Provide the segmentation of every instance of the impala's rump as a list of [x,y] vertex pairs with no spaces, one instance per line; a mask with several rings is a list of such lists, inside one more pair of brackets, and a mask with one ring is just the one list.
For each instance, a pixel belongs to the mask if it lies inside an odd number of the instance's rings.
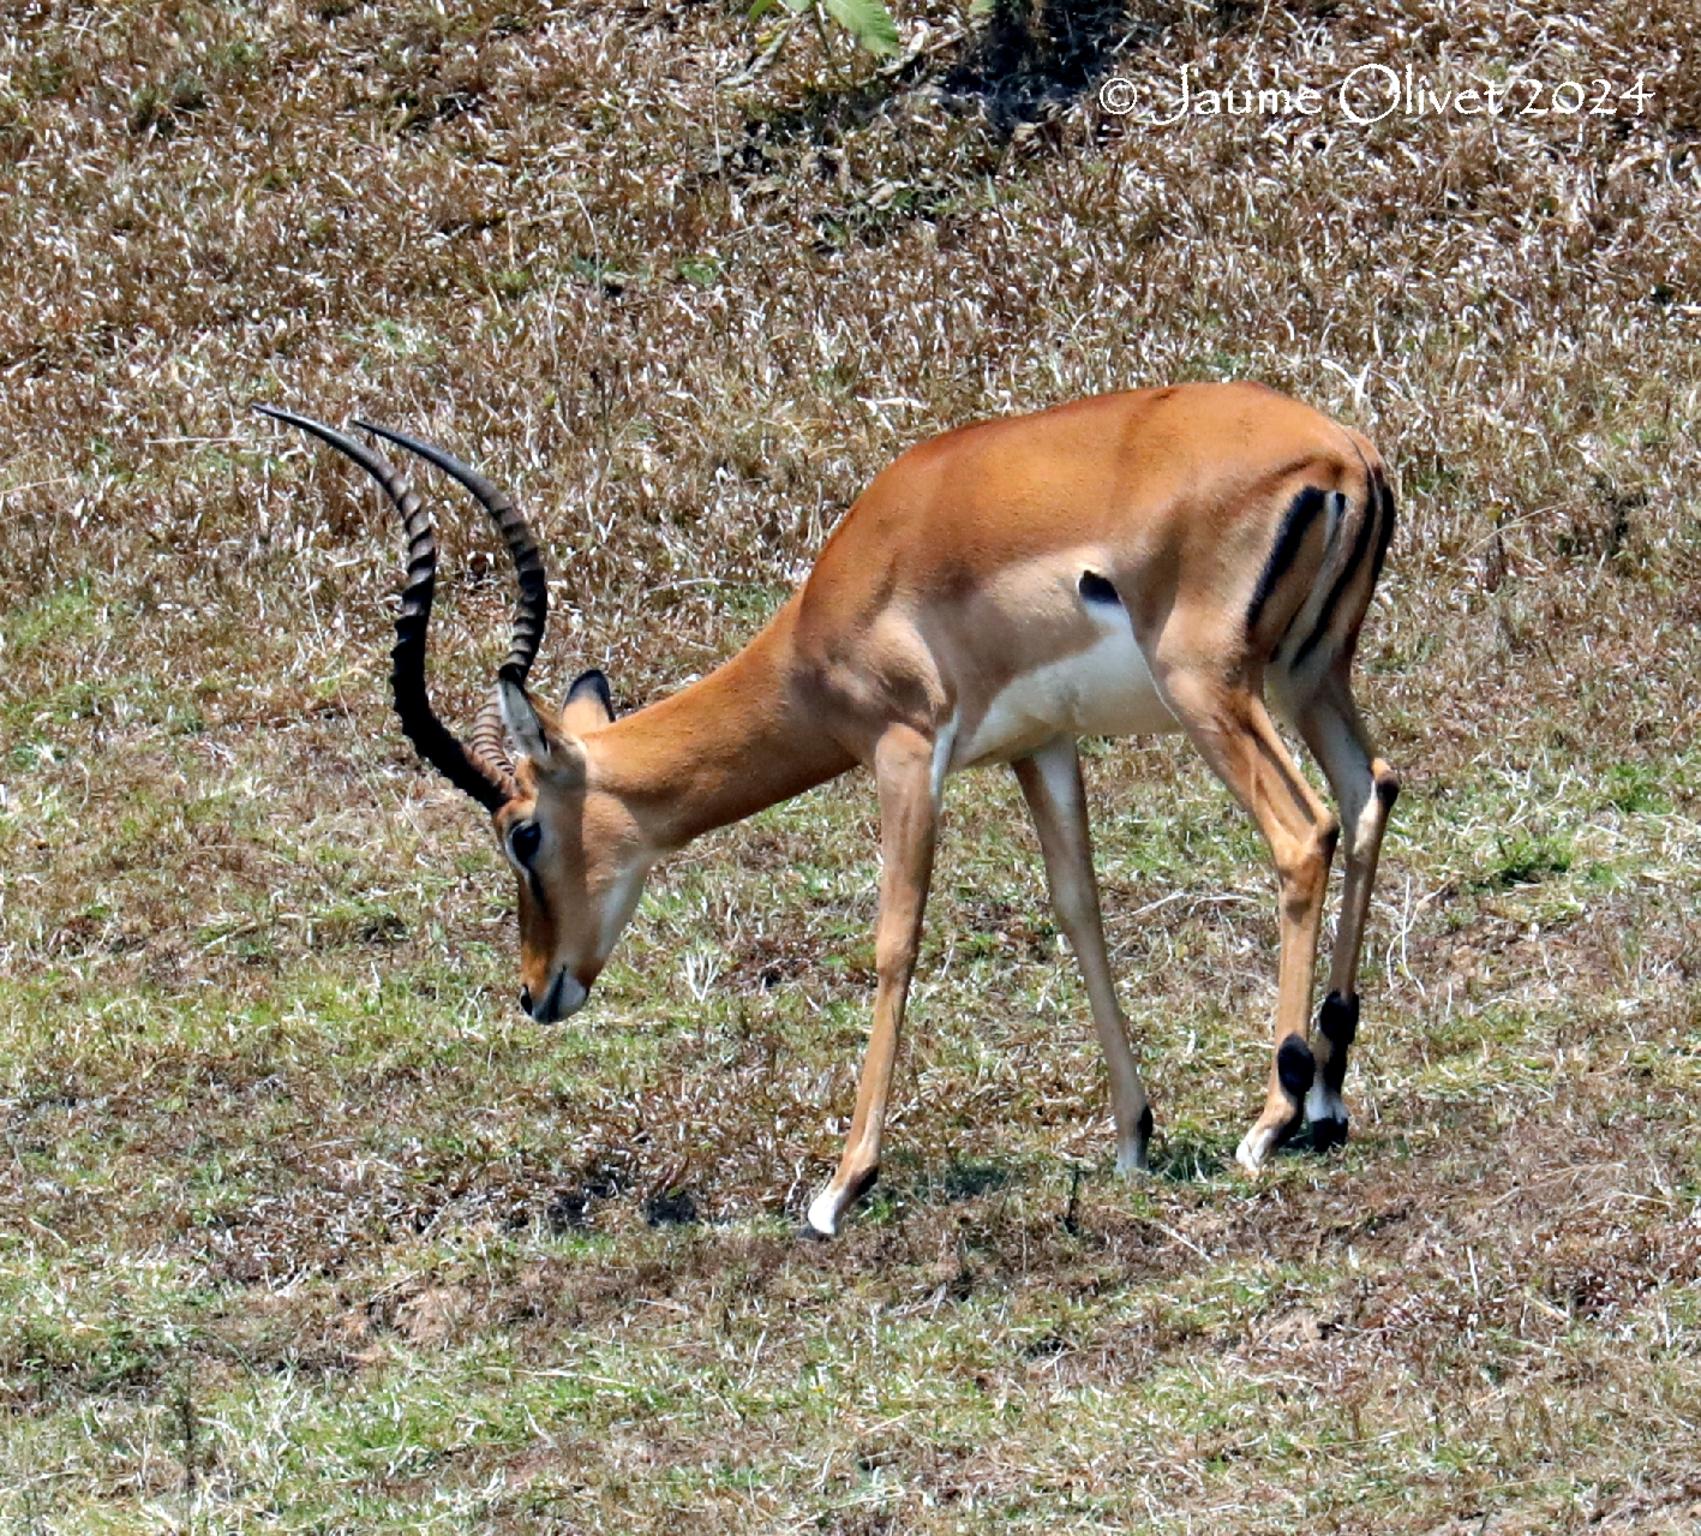
[[1295,502],[1325,509],[1317,518],[1326,528],[1321,556],[1302,583],[1295,582],[1295,597],[1273,642],[1249,613],[1248,629],[1255,655],[1266,658],[1278,704],[1291,716],[1298,701],[1311,697],[1342,665],[1349,664],[1396,524],[1394,498],[1379,460],[1371,459],[1360,486],[1351,493],[1339,490],[1318,500],[1303,493]]

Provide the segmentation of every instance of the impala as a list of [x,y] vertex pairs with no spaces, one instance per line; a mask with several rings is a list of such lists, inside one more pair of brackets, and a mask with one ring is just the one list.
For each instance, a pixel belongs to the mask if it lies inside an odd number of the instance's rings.
[[[404,521],[410,558],[393,655],[393,692],[402,728],[424,758],[485,808],[518,883],[522,1009],[542,1023],[582,1008],[659,856],[863,764],[873,771],[880,809],[881,863],[874,1026],[838,1170],[808,1208],[808,1225],[827,1236],[874,1179],[948,775],[989,762],[1011,765],[1037,830],[1057,915],[1078,959],[1109,1073],[1119,1172],[1144,1168],[1153,1122],[1107,959],[1076,742],[1079,735],[1182,731],[1256,821],[1273,858],[1279,889],[1279,956],[1273,1056],[1263,1108],[1236,1151],[1250,1173],[1306,1122],[1318,1148],[1346,1139],[1342,1081],[1358,1021],[1357,969],[1381,840],[1399,781],[1370,745],[1349,685],[1353,653],[1395,523],[1384,463],[1364,436],[1275,391],[1245,382],[1133,390],[951,431],[907,451],[876,478],[837,527],[804,584],[734,658],[674,695],[616,719],[604,675],[586,671],[551,708],[526,687],[547,619],[544,568],[530,528],[493,484],[443,451],[398,431],[355,423],[445,470],[484,506],[505,539],[520,585],[511,652],[465,745],[432,712],[423,671],[437,557],[429,518],[397,472],[373,449],[305,416],[259,407],[341,451],[376,478]],[[1327,877],[1343,823],[1347,870],[1327,996],[1311,1029],[1312,983]],[[1267,712],[1265,695],[1318,759],[1341,813],[1338,821],[1301,774]]]

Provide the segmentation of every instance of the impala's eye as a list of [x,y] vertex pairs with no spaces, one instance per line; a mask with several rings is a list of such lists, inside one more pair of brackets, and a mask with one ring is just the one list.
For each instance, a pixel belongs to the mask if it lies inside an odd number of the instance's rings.
[[509,841],[512,852],[517,861],[524,866],[529,866],[538,851],[541,840],[541,829],[535,821],[524,821],[517,824],[510,833]]

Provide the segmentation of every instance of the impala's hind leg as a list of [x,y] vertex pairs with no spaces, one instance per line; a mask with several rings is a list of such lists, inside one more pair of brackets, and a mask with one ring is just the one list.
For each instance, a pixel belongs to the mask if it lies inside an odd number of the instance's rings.
[[1349,1119],[1341,1092],[1350,1048],[1356,1034],[1359,1009],[1357,972],[1381,843],[1400,784],[1391,767],[1373,752],[1343,670],[1331,674],[1318,694],[1297,711],[1295,720],[1307,745],[1322,766],[1340,809],[1345,841],[1346,871],[1341,913],[1331,959],[1330,990],[1320,1010],[1314,1043],[1317,1076],[1305,1104],[1314,1147],[1323,1149],[1346,1141]]
[[1164,680],[1171,707],[1201,753],[1256,820],[1271,852],[1279,880],[1280,951],[1274,1053],[1264,1110],[1240,1143],[1235,1157],[1248,1171],[1257,1172],[1271,1151],[1299,1127],[1315,1074],[1314,1056],[1307,1040],[1314,963],[1329,867],[1340,825],[1311,789],[1276,732],[1259,694],[1245,683],[1198,670],[1176,668]]
[[1126,1033],[1126,1022],[1116,996],[1103,931],[1078,753],[1073,738],[1061,737],[1013,765],[1040,839],[1053,902],[1082,974],[1109,1073],[1117,1149],[1116,1168],[1122,1174],[1145,1169],[1153,1120]]

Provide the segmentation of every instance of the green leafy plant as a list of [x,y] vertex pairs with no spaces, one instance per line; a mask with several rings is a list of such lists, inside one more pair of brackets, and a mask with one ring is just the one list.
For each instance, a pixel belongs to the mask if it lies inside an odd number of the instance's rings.
[[884,0],[755,0],[748,13],[751,21],[781,7],[799,17],[812,16],[822,35],[824,46],[827,38],[826,21],[830,18],[860,47],[875,55],[888,55],[899,50],[899,38],[895,22]]

